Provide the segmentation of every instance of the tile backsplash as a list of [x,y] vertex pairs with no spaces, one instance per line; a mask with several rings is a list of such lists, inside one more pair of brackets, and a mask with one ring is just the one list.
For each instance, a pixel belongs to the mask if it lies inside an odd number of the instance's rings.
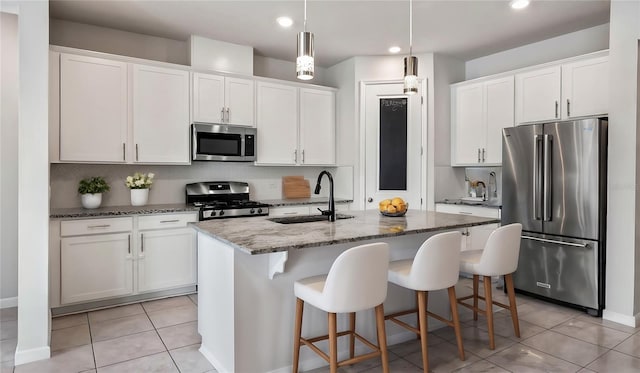
[[[339,167],[282,167],[258,166],[248,163],[196,162],[188,166],[134,165],[72,164],[50,164],[50,208],[72,208],[81,206],[80,197],[77,192],[78,183],[81,179],[92,176],[103,176],[111,186],[111,190],[103,195],[102,206],[130,205],[130,191],[124,184],[125,177],[136,172],[154,172],[155,180],[149,194],[149,204],[161,204],[184,203],[185,184],[204,181],[242,181],[250,183],[251,198],[255,200],[274,199],[282,199],[281,177],[291,175],[303,175],[313,186],[319,173],[326,169],[334,175],[335,185],[335,196],[343,198],[353,198],[353,170],[351,166]],[[320,196],[326,196],[329,189],[325,178]]]

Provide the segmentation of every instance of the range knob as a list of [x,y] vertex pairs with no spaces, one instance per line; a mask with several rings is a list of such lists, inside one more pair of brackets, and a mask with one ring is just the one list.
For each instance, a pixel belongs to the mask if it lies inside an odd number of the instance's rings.
[[224,214],[224,210],[222,210],[219,212],[219,216],[223,216]]
[[250,214],[254,214],[255,213],[255,209],[253,208],[250,209]]
[[210,214],[211,217],[216,216],[216,211],[214,210],[212,210]]
[[261,208],[258,208],[257,213],[260,214],[263,212]]

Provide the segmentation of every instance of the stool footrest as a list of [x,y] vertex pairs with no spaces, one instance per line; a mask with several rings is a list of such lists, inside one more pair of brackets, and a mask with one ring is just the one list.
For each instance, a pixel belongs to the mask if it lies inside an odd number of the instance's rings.
[[353,358],[348,359],[338,362],[338,367],[355,364],[368,359],[380,356],[382,352],[378,351],[374,351],[369,353],[360,355]]
[[[368,347],[374,351],[373,352],[357,356],[353,358],[339,362],[338,366],[348,365],[381,355],[381,353],[378,347],[357,333],[348,330],[335,334],[338,338],[343,336],[352,335]],[[300,342],[310,348],[328,362],[329,362],[329,356],[317,347],[314,343],[324,340],[328,340],[330,335],[324,335],[322,336],[307,339],[303,338],[300,338]]]
[[[411,310],[402,311],[391,314],[385,316],[385,320],[389,320],[393,322],[418,335],[419,337],[420,333],[418,328],[412,326],[403,321],[397,319],[397,317],[415,313],[419,312],[416,308]],[[453,320],[447,319],[437,314],[427,311],[427,315],[436,319],[450,326],[454,326]]]

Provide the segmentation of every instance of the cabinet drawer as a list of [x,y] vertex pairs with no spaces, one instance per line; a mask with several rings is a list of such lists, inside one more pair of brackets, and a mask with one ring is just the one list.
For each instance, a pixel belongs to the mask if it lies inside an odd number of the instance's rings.
[[494,218],[498,219],[500,216],[500,209],[496,208],[481,207],[477,206],[460,205],[440,204],[436,204],[435,210],[438,212],[468,215],[478,216],[483,217]]
[[289,207],[282,207],[270,208],[269,212],[269,216],[275,217],[282,216],[306,215],[308,215],[310,210],[308,206],[291,206]]
[[95,219],[77,220],[61,221],[61,236],[87,235],[92,234],[123,232],[131,231],[133,226],[131,217],[124,217],[120,218],[109,218]]
[[187,223],[199,221],[196,213],[190,213],[188,214],[165,214],[145,216],[140,216],[138,219],[138,229],[141,230],[159,229],[172,228],[178,228],[187,226]]

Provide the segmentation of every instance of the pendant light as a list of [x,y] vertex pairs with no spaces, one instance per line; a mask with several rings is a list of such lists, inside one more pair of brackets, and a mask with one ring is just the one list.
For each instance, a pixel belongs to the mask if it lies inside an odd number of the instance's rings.
[[409,37],[410,41],[409,56],[404,58],[404,88],[403,90],[404,94],[412,95],[418,93],[418,80],[417,76],[418,62],[417,57],[412,56],[412,0],[409,0],[410,10],[410,23],[409,21],[410,28]]
[[297,51],[296,68],[297,78],[303,80],[309,80],[313,79],[314,69],[314,38],[313,33],[306,31],[307,14],[307,2],[304,0],[304,26],[303,32],[298,33],[297,42]]

